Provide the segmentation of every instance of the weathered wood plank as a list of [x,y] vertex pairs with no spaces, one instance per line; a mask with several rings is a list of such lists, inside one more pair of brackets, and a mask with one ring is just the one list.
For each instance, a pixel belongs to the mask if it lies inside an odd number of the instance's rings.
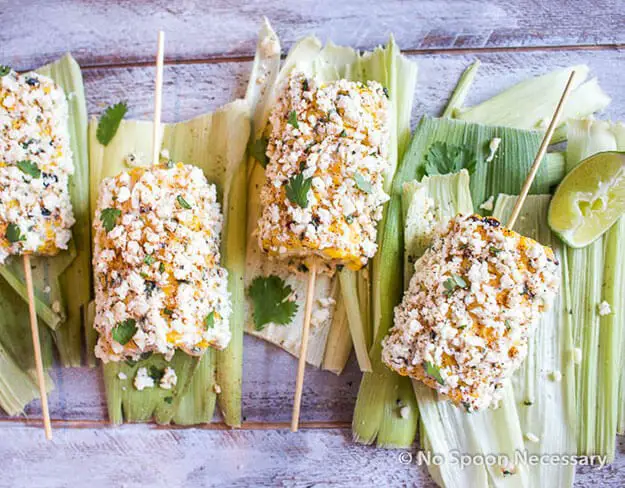
[[28,69],[56,58],[71,49],[81,62],[89,65],[119,63],[153,62],[157,28],[167,31],[167,60],[199,60],[253,55],[260,21],[264,15],[273,23],[285,46],[290,46],[299,38],[311,34],[362,49],[367,49],[384,42],[392,31],[402,49],[422,50],[460,48],[617,44],[625,44],[625,11],[620,0],[593,0],[536,2],[532,0],[439,1],[369,0],[358,2],[338,2],[334,0],[303,0],[296,2],[273,0],[254,2],[239,0],[216,0],[208,2],[198,0],[138,2],[131,0],[112,2],[65,0],[32,0],[1,2],[0,17],[3,27],[0,37],[0,62],[12,64],[16,69]]
[[[419,72],[413,114],[413,123],[422,114],[438,115],[442,110],[463,69],[476,58],[483,62],[467,101],[470,105],[476,103],[527,77],[541,74],[553,69],[579,64],[588,64],[591,68],[591,74],[598,77],[602,86],[614,98],[606,113],[611,118],[625,118],[625,97],[619,96],[622,88],[621,71],[622,50],[608,49],[593,52],[566,50],[542,52],[508,52],[465,54],[430,54],[410,55],[418,64]],[[186,119],[214,109],[236,97],[243,96],[252,62],[229,62],[213,64],[186,64],[167,66],[165,72],[163,110],[164,121],[174,121]],[[129,101],[129,118],[151,118],[153,108],[153,89],[154,67],[134,67],[85,69],[84,74],[85,78],[89,113],[95,116],[101,114],[108,105],[124,99]]]
[[[135,425],[112,429],[71,429],[57,430],[55,439],[49,443],[34,428],[17,425],[4,425],[0,445],[0,457],[3,469],[1,487],[35,486],[41,488],[83,486],[87,479],[90,486],[107,486],[171,488],[186,486],[241,487],[287,486],[291,487],[322,486],[350,487],[369,486],[432,488],[436,486],[430,479],[424,466],[400,463],[400,453],[411,453],[415,460],[415,451],[384,450],[352,444],[349,429],[303,430],[296,434],[283,430],[261,431],[257,430],[213,431],[197,429],[169,430]],[[600,486],[606,488],[622,488],[625,456],[620,455],[614,465],[601,469],[587,468],[579,469],[575,487]],[[625,452],[625,444],[621,438],[618,448],[620,453]]]

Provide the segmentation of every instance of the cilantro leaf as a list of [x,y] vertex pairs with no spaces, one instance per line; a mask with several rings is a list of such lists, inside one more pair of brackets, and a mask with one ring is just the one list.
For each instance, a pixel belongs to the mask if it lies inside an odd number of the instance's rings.
[[116,324],[116,325],[112,330],[112,338],[117,342],[122,345],[126,344],[130,341],[137,331],[136,321],[130,318]]
[[6,65],[0,65],[0,78],[5,76],[8,75],[11,71],[11,67]]
[[448,296],[452,295],[456,290],[458,288],[467,289],[468,285],[464,278],[456,274],[452,274],[451,277],[446,280],[443,284],[445,290],[444,294]]
[[268,140],[266,137],[262,137],[249,145],[248,151],[250,155],[260,163],[263,168],[267,168],[266,167],[268,163],[268,158],[266,154],[268,144]]
[[355,182],[357,187],[362,191],[368,194],[372,193],[373,187],[372,189],[372,184],[367,180],[359,173],[355,173],[353,178]]
[[107,208],[101,211],[100,218],[103,226],[108,233],[116,226],[116,221],[121,215],[121,210],[113,208]]
[[261,331],[269,323],[273,323],[281,325],[285,325],[289,324],[298,309],[298,304],[287,299],[293,292],[291,286],[285,284],[282,279],[275,275],[271,275],[266,277],[260,276],[256,277],[248,288],[248,295],[252,298],[254,306],[254,320],[256,330]]
[[107,108],[103,115],[100,117],[96,133],[96,136],[98,140],[102,145],[107,146],[115,136],[120,124],[128,109],[126,102],[120,102]]
[[17,167],[24,173],[30,176],[35,179],[39,178],[41,175],[41,171],[36,164],[29,160],[23,160],[17,162]]
[[302,208],[306,208],[308,205],[308,192],[311,188],[312,182],[312,178],[304,178],[303,174],[299,172],[299,174],[291,178],[286,186],[286,197],[292,202]]
[[9,242],[13,243],[26,240],[26,237],[21,233],[21,229],[18,225],[14,223],[10,223],[7,227],[5,237]]
[[423,168],[423,173],[428,176],[455,173],[465,169],[471,174],[475,172],[477,164],[477,160],[474,152],[468,146],[461,146],[439,142],[434,142],[429,148],[427,155],[425,157],[425,164]]
[[153,255],[150,254],[145,256],[144,260],[143,260],[145,264],[149,266],[153,264],[155,261],[155,259]]
[[206,330],[214,328],[215,322],[215,313],[216,312],[212,311],[204,318],[204,323]]
[[193,207],[181,196],[183,195],[178,195],[176,198],[177,201],[180,206],[185,209],[190,209]]
[[298,121],[297,118],[297,114],[295,110],[294,110],[289,113],[289,114],[287,122],[296,129],[300,128],[299,127]]
[[163,398],[164,402],[168,404],[172,404],[173,402],[173,398],[172,396],[168,396]]
[[424,361],[423,366],[427,375],[431,377],[435,380],[441,385],[445,385],[445,382],[441,375],[439,367],[428,361]]

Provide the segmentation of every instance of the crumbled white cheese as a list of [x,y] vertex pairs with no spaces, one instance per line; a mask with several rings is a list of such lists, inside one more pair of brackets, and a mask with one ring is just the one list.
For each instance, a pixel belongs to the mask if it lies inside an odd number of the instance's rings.
[[[337,264],[347,264],[354,268],[362,267],[376,253],[376,225],[382,216],[382,206],[389,198],[383,187],[384,173],[388,167],[389,147],[388,101],[382,86],[376,82],[363,83],[341,80],[322,85],[315,79],[296,72],[286,80],[284,90],[273,109],[269,119],[270,133],[267,149],[268,162],[265,172],[266,179],[260,193],[262,212],[259,220],[258,237],[261,248],[272,255],[282,257],[318,255]],[[286,188],[296,176],[310,182],[310,190],[304,195],[308,201],[304,208],[287,196]]]
[[519,366],[527,354],[529,336],[547,304],[552,301],[559,286],[560,269],[552,250],[505,228],[494,218],[474,216],[456,216],[445,226],[437,229],[430,247],[415,264],[415,273],[401,304],[395,310],[394,326],[383,342],[382,360],[396,372],[418,379],[447,398],[471,411],[487,408],[498,400],[503,384]]
[[18,74],[13,71],[0,78],[0,228],[0,265],[9,256],[26,252],[44,255],[55,255],[61,249],[66,249],[71,236],[71,227],[75,221],[73,216],[68,186],[69,178],[74,172],[68,127],[68,106],[64,91],[50,78],[34,73]]
[[409,417],[410,413],[410,407],[406,406],[402,406],[399,411],[400,417],[405,419]]
[[604,299],[598,306],[598,312],[600,316],[605,316],[611,314],[612,312],[610,304],[606,301]]
[[159,384],[160,388],[168,390],[177,385],[177,376],[174,369],[170,367],[166,367],[166,368],[162,377]]
[[493,160],[501,142],[501,138],[495,137],[490,141],[489,146],[489,154],[485,161],[488,163],[489,162],[493,161]]
[[136,389],[140,391],[144,390],[146,388],[153,388],[155,385],[154,378],[150,377],[148,373],[147,368],[141,366],[138,370],[135,376],[133,384]]
[[125,373],[121,372],[118,373],[118,378],[121,380],[125,380],[127,379],[127,375]]
[[492,211],[494,207],[494,196],[495,195],[491,196],[485,201],[481,204],[479,208],[483,210],[490,211]]
[[220,394],[222,391],[220,385],[216,384],[214,384],[213,389],[216,394]]
[[530,442],[537,443],[540,441],[539,437],[534,434],[531,432],[527,432],[525,435],[526,439]]
[[52,303],[51,307],[53,311],[53,312],[57,313],[57,314],[61,312],[61,305],[59,301],[57,300],[56,300]]

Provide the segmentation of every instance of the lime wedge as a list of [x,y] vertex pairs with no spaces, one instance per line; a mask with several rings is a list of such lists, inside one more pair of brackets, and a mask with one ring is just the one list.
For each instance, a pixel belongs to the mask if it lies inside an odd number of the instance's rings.
[[584,160],[566,176],[558,187],[551,201],[548,214],[548,223],[551,228],[567,245],[577,248],[584,247],[596,240],[614,224],[617,219],[625,213],[625,152],[601,152]]

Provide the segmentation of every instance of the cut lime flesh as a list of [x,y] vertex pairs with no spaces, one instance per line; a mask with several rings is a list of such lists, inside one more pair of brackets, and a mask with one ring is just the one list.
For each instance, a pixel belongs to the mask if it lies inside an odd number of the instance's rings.
[[614,152],[610,151],[596,154],[584,160],[564,178],[553,196],[548,213],[548,223],[552,230],[568,245],[576,248],[585,247],[597,239],[613,225],[625,212],[625,152]]

